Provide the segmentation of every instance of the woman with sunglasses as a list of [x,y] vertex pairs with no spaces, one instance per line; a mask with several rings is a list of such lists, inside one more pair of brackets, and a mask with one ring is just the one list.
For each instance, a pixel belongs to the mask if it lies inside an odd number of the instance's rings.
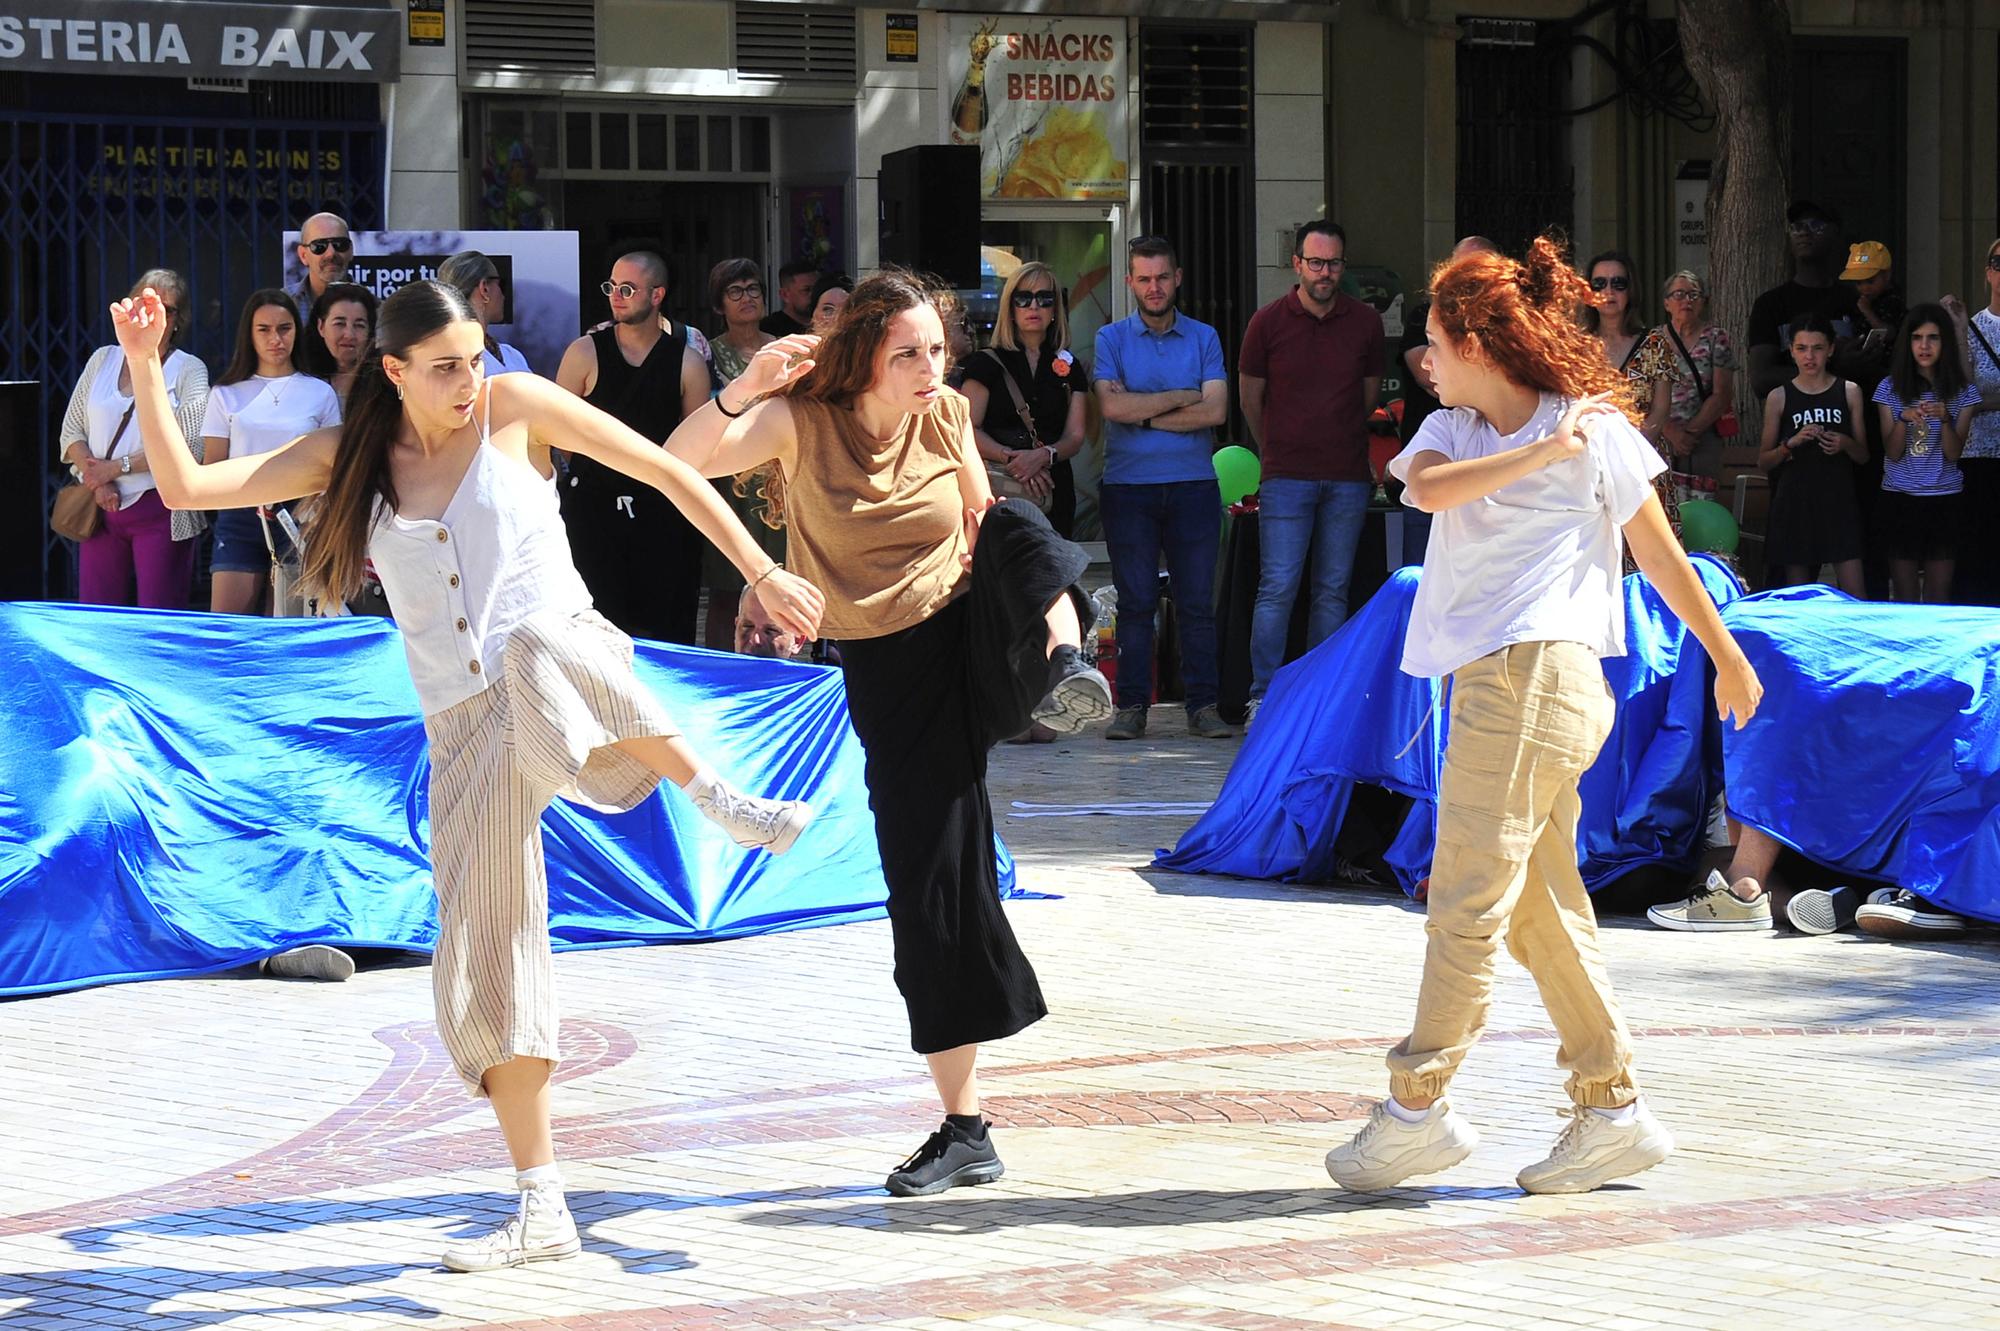
[[1957,335],[1981,398],[1959,461],[1966,512],[1978,516],[1966,531],[1955,581],[1961,603],[2000,607],[2000,523],[1990,520],[2000,509],[2000,240],[1993,241],[1985,255],[1983,277],[1990,297],[1986,306],[1968,314],[1962,301],[1948,296],[1942,303],[1955,320]]
[[378,303],[372,292],[357,284],[342,282],[328,287],[316,300],[307,321],[302,360],[305,371],[330,383],[343,405],[347,402],[371,337]]
[[[299,372],[296,309],[288,292],[269,287],[251,293],[241,314],[233,357],[211,387],[202,433],[205,463],[266,453],[314,430],[340,424],[342,403],[324,379]],[[290,537],[275,517],[275,508],[227,508],[216,513],[211,561],[211,612],[264,615],[271,604],[273,563],[295,558]]]
[[[207,525],[204,513],[168,510],[160,500],[133,416],[135,404],[130,365],[116,343],[95,350],[74,388],[59,434],[60,456],[81,483],[91,488],[102,517],[97,531],[80,545],[79,602],[159,609],[186,609],[190,596],[196,537]],[[159,293],[159,308],[167,321],[161,354],[168,398],[198,463],[211,379],[205,363],[173,345],[187,325],[188,287],[173,270],[154,269],[141,276],[128,294],[135,297],[149,286]]]
[[1601,341],[1607,361],[1621,374],[1629,374],[1648,328],[1633,303],[1636,292],[1635,266],[1629,255],[1612,249],[1593,256],[1583,270],[1590,290],[1579,312],[1583,328]]
[[[1004,286],[988,350],[966,358],[962,391],[968,401],[976,446],[989,468],[1001,467],[1043,507],[1057,533],[1070,537],[1076,507],[1072,459],[1083,445],[1089,384],[1086,372],[1070,350],[1067,317],[1053,270],[1041,262],[1028,262],[1017,269]],[[1016,401],[1028,406],[1028,419],[1023,420]]]

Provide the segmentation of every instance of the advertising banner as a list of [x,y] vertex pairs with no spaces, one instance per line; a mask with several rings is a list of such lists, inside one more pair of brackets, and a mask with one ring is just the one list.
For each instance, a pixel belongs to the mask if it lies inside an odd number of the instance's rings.
[[[456,252],[475,249],[492,259],[499,271],[507,299],[507,322],[492,325],[493,337],[520,350],[536,372],[553,378],[565,348],[580,330],[578,235],[572,231],[437,231],[355,231],[350,279],[383,299],[407,283],[435,278],[438,265]],[[297,256],[298,231],[286,231],[284,238],[284,285],[294,291],[305,281]]]
[[159,3],[155,0],[0,0],[0,71],[279,80],[390,82],[398,80],[401,50],[400,11],[386,7],[255,3]]
[[947,82],[955,91],[949,114],[951,141],[981,147],[983,196],[992,199],[1122,201],[1128,194],[1125,22],[1119,21],[1022,15],[951,15],[948,24]]

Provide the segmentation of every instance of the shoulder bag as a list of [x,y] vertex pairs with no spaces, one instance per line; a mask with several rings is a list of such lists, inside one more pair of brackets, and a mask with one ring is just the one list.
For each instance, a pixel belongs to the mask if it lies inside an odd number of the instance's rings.
[[[1669,320],[1663,325],[1694,376],[1704,402],[1711,395],[1710,385],[1703,378],[1696,362]],[[1740,423],[1731,406],[1717,419],[1711,428],[1716,435],[1725,439],[1734,437],[1740,433]]]
[[[97,506],[96,497],[91,487],[80,482],[72,482],[59,490],[52,504],[49,522],[51,530],[63,538],[80,543],[96,535],[102,525],[102,510]],[[114,452],[137,407],[135,402],[126,408],[106,453],[107,458]],[[96,455],[92,453],[86,439],[86,451],[94,460]]]
[[[1005,447],[1016,449],[1047,447],[1039,437],[1021,387],[996,352],[990,348],[980,353],[990,358],[1001,369],[1002,377],[1021,424],[1017,431],[1009,431],[1001,435],[987,429],[988,434]],[[991,490],[997,499],[1019,498],[1034,503],[1045,513],[1051,509],[1053,502],[1053,489],[1039,497],[1035,496],[1001,464],[988,460],[985,464]]]

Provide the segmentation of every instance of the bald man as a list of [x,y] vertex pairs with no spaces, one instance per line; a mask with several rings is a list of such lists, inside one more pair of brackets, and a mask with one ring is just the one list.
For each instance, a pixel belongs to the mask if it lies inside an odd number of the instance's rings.
[[298,303],[302,322],[309,321],[314,303],[330,284],[347,281],[353,258],[351,233],[346,221],[334,213],[322,212],[311,216],[302,224],[296,254],[305,274],[305,280],[293,293]]

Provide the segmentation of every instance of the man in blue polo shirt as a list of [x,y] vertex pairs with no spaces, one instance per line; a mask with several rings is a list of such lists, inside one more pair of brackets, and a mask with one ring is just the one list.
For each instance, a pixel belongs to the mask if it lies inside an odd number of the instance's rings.
[[1181,275],[1171,243],[1146,236],[1130,244],[1126,282],[1138,308],[1134,314],[1098,330],[1092,383],[1105,419],[1106,448],[1099,507],[1117,593],[1117,712],[1106,738],[1129,741],[1144,735],[1151,696],[1159,564],[1164,550],[1177,612],[1189,735],[1227,739],[1236,733],[1217,713],[1217,660],[1213,581],[1219,553],[1222,502],[1213,466],[1213,430],[1227,418],[1227,383],[1219,337],[1213,328],[1175,311]]

